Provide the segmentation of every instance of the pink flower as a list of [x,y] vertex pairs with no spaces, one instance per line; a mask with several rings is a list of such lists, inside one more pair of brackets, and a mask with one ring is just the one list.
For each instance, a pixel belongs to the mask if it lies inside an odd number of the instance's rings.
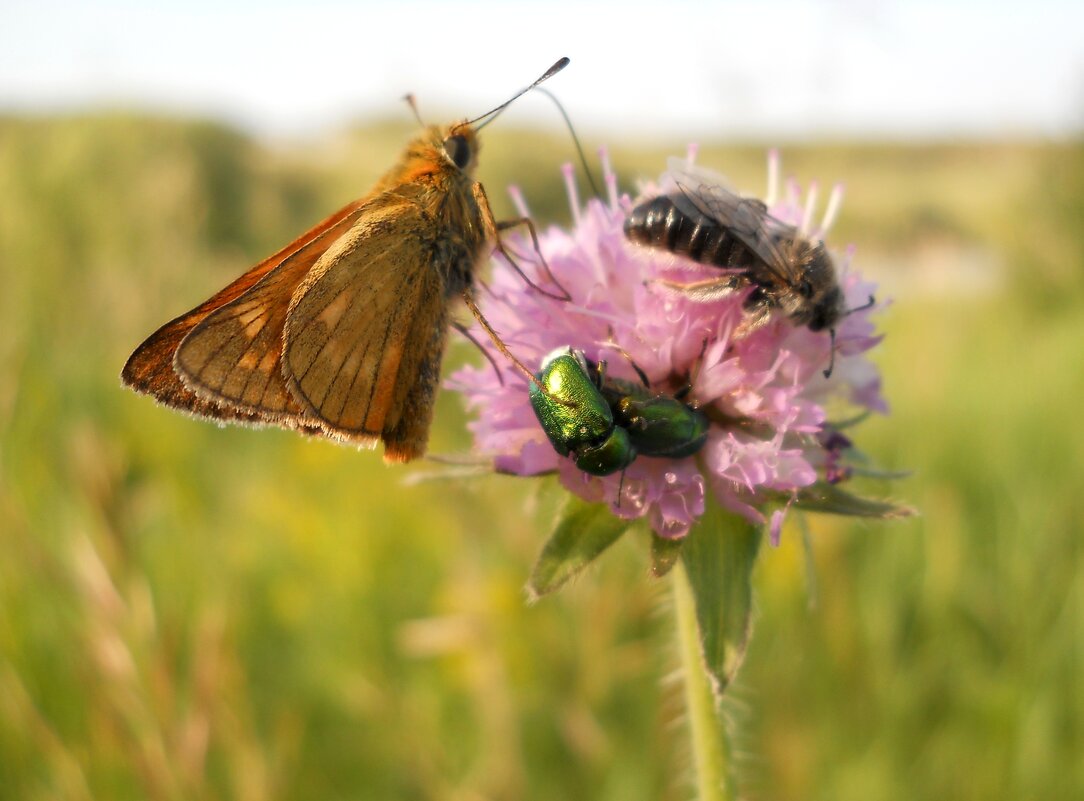
[[[616,179],[602,153],[608,201],[593,199],[580,208],[570,166],[564,168],[575,225],[569,230],[553,227],[540,234],[540,249],[553,274],[572,297],[565,303],[533,290],[501,259],[495,260],[491,284],[479,293],[479,305],[490,323],[520,360],[535,370],[553,349],[566,346],[584,351],[589,360],[606,360],[609,374],[637,381],[630,359],[646,374],[654,391],[671,395],[692,382],[688,398],[712,421],[707,441],[698,455],[679,459],[639,457],[623,473],[600,478],[582,473],[569,457],[560,456],[546,437],[531,407],[526,379],[498,353],[476,323],[471,333],[491,354],[503,376],[503,384],[490,364],[464,367],[449,378],[448,386],[462,393],[476,418],[470,425],[477,449],[491,458],[497,471],[522,475],[557,472],[565,488],[587,500],[605,502],[622,518],[647,517],[653,529],[662,537],[683,537],[705,509],[705,493],[712,492],[721,505],[757,523],[767,522],[763,508],[821,479],[839,480],[838,453],[826,446],[826,404],[841,400],[861,409],[886,412],[877,368],[863,355],[879,341],[869,317],[875,307],[848,313],[837,325],[834,369],[829,379],[822,376],[830,357],[829,333],[796,326],[780,313],[758,328],[743,329],[745,291],[707,302],[659,286],[657,279],[686,282],[717,278],[720,270],[629,242],[621,227],[634,202],[617,191]],[[781,199],[775,191],[778,162],[773,151],[769,163],[769,206],[772,216],[810,231],[813,199],[803,204],[795,184]],[[876,288],[851,268],[849,251],[838,267],[847,309],[863,307]],[[552,288],[527,238],[511,236],[506,243],[522,256],[518,262],[538,285]],[[809,236],[823,239],[840,202],[838,187],[829,201],[824,223]],[[643,196],[652,197],[673,187],[665,175],[658,186],[645,186]],[[777,537],[785,506],[772,515],[772,538]],[[524,216],[529,213],[517,190],[512,195]]]

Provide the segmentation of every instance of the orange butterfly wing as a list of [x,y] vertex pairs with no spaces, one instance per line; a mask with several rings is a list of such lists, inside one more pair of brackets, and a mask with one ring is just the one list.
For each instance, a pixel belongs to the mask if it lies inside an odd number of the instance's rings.
[[443,273],[434,262],[436,250],[422,234],[434,228],[415,201],[388,194],[374,208],[368,208],[356,227],[331,246],[298,288],[288,313],[284,336],[284,370],[288,385],[308,416],[317,420],[333,436],[354,442],[372,444],[379,438],[385,441],[385,460],[406,461],[424,453],[447,327],[448,303]]
[[[190,311],[163,325],[140,345],[128,360],[122,371],[122,381],[137,391],[151,395],[163,404],[198,415],[216,419],[258,423],[265,418],[257,409],[240,407],[222,397],[195,394],[174,369],[174,357],[185,338],[212,313],[241,297],[285,261],[291,260],[296,267],[307,264],[311,267],[332,241],[342,235],[352,223],[364,200],[358,200],[349,204],[310,229],[274,254],[259,263],[211,298]],[[277,422],[287,424],[285,419]]]

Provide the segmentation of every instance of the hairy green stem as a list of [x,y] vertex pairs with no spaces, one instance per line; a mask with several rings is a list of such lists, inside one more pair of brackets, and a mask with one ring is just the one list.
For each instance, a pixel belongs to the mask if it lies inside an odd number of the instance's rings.
[[718,714],[713,693],[702,657],[694,596],[683,564],[679,562],[672,571],[674,603],[677,619],[685,692],[686,710],[695,763],[697,794],[698,801],[732,801],[736,799],[735,784],[730,770],[731,754],[725,726]]

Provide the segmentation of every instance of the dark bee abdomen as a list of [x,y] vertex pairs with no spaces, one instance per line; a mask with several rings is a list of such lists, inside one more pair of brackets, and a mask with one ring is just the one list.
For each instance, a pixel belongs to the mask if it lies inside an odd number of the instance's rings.
[[689,258],[700,263],[727,268],[748,265],[753,257],[746,246],[726,229],[703,215],[690,215],[678,208],[669,196],[660,196],[639,205],[627,217],[624,224],[624,233],[629,240],[635,243],[666,250]]

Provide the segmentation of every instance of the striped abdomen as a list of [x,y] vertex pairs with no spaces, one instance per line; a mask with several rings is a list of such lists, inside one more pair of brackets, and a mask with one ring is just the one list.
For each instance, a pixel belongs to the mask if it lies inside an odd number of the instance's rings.
[[635,243],[666,250],[704,264],[727,268],[747,267],[758,260],[751,250],[726,228],[702,214],[692,215],[678,208],[669,196],[660,196],[636,206],[625,220],[624,233],[629,240]]

